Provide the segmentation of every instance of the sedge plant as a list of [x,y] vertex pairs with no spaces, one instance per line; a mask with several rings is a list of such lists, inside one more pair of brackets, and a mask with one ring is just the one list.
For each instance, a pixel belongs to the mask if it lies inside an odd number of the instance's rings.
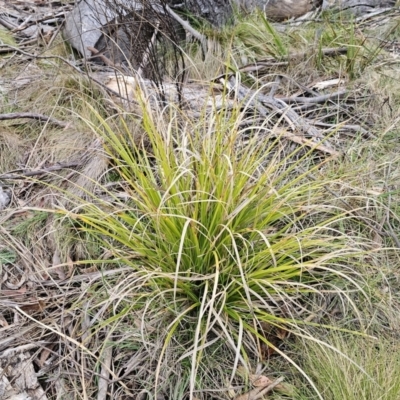
[[143,321],[156,319],[155,311],[164,317],[163,342],[158,354],[154,382],[156,387],[172,345],[179,343],[180,354],[172,359],[189,366],[188,391],[192,399],[200,381],[198,373],[206,368],[211,353],[206,351],[218,342],[235,354],[231,361],[231,383],[238,365],[249,366],[253,360],[262,360],[262,348],[272,349],[294,363],[275,343],[270,334],[275,330],[289,332],[314,340],[307,332],[307,326],[313,324],[312,297],[335,292],[351,304],[351,291],[362,291],[359,256],[365,248],[356,237],[350,237],[342,228],[351,217],[325,189],[334,183],[331,179],[309,179],[309,174],[318,173],[322,161],[312,160],[313,149],[299,147],[288,154],[281,145],[286,143],[269,137],[267,125],[244,125],[246,113],[241,106],[227,111],[206,113],[196,121],[186,118],[180,111],[171,108],[157,112],[143,105],[141,124],[147,143],[134,141],[131,126],[120,116],[118,125],[97,115],[98,124],[89,124],[101,138],[124,196],[118,195],[103,187],[108,193],[107,199],[96,198],[66,213],[85,233],[97,238],[113,256],[109,261],[131,267],[137,288],[128,305],[103,325],[127,316],[132,310],[139,311]]

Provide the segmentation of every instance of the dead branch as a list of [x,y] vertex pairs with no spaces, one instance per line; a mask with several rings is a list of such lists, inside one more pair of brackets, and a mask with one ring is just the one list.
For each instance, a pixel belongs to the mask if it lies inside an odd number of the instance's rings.
[[[281,66],[286,66],[291,61],[292,61],[307,57],[310,52],[306,51],[304,52],[300,52],[292,53],[280,58],[279,61],[272,57],[264,59],[258,60],[254,63],[248,64],[238,69],[242,72],[245,72],[252,68],[256,68],[260,69],[264,67]],[[320,50],[320,54],[324,56],[332,57],[345,54],[347,53],[347,47],[340,47],[338,48],[325,48]],[[315,49],[313,49],[313,53],[315,53]]]
[[98,50],[95,48],[91,46],[88,46],[87,49],[92,53],[92,57],[89,58],[91,59],[97,57],[101,59],[104,63],[106,65],[115,69],[120,70],[112,61]]
[[50,173],[64,169],[75,168],[79,167],[84,163],[80,162],[71,162],[69,163],[58,163],[49,167],[35,170],[27,171],[23,170],[23,169],[11,171],[8,173],[0,175],[0,180],[14,180],[23,179],[27,177],[42,175]]
[[32,119],[43,122],[47,122],[62,128],[67,128],[68,124],[49,116],[43,114],[31,113],[8,113],[6,114],[0,114],[0,120],[26,119]]
[[261,115],[267,115],[268,111],[262,108],[267,107],[280,114],[287,120],[293,129],[316,138],[323,139],[323,135],[316,127],[311,125],[307,120],[298,114],[289,106],[283,100],[264,95],[259,91],[255,91],[247,88],[238,82],[235,81],[233,76],[226,80],[222,79],[220,81],[230,90],[234,91],[238,101],[242,101],[246,104],[253,106]]
[[103,354],[104,359],[101,371],[99,380],[98,389],[97,400],[105,400],[107,397],[107,391],[110,380],[109,377],[109,371],[111,370],[112,352],[112,346],[108,344],[108,347],[104,349]]
[[188,32],[195,38],[199,41],[202,47],[203,53],[206,54],[207,50],[207,38],[191,26],[188,21],[186,21],[177,14],[167,5],[165,7],[167,11],[173,19],[174,19]]
[[350,93],[346,90],[342,90],[337,92],[319,96],[313,97],[290,97],[280,98],[278,99],[287,103],[300,103],[311,104],[324,103],[329,100],[338,100],[344,97]]

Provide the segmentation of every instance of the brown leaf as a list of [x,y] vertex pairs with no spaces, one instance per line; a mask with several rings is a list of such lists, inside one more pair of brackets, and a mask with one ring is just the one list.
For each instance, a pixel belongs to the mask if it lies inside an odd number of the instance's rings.
[[273,382],[271,379],[263,375],[250,375],[250,380],[253,386],[257,387],[261,387],[261,388],[269,385]]
[[55,343],[52,343],[42,350],[39,360],[37,360],[38,365],[41,367],[44,365],[47,359],[52,352],[53,347],[54,349]]
[[37,302],[32,304],[24,305],[20,307],[23,311],[29,314],[36,312],[43,312],[45,308],[45,302],[42,300],[37,300]]
[[288,335],[288,331],[281,328],[277,328],[276,331],[276,336],[281,340],[285,339]]
[[5,290],[7,289],[1,290],[1,296],[6,298],[22,296],[27,292],[27,288],[26,287],[22,287],[22,288],[14,290]]

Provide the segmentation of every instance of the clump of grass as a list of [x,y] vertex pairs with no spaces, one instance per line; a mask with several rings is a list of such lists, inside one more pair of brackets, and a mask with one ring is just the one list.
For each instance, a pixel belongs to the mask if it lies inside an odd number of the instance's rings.
[[[79,205],[79,212],[66,213],[85,232],[98,239],[113,256],[114,263],[131,266],[138,292],[129,296],[129,303],[100,326],[128,318],[130,312],[140,312],[143,321],[153,321],[158,318],[163,326],[163,342],[158,351],[154,380],[155,387],[173,348],[178,348],[179,355],[172,357],[181,363],[189,361],[188,389],[192,395],[199,386],[198,373],[208,366],[216,342],[233,350],[231,382],[239,364],[248,365],[254,359],[263,359],[263,349],[270,348],[294,363],[272,340],[271,331],[290,332],[312,340],[303,327],[311,324],[312,307],[308,307],[313,296],[323,296],[324,289],[340,293],[345,301],[354,289],[361,291],[359,256],[366,248],[357,237],[352,237],[341,230],[342,222],[352,218],[328,198],[326,187],[335,182],[309,179],[309,174],[320,168],[306,160],[310,154],[300,158],[298,151],[288,155],[279,149],[278,143],[267,139],[263,126],[246,131],[241,130],[240,123],[245,114],[238,110],[206,116],[196,123],[183,120],[180,114],[172,110],[168,117],[144,109],[143,126],[148,139],[147,147],[138,146],[128,130],[118,131],[98,114],[99,125],[90,125],[102,138],[113,166],[113,173],[119,173],[125,200],[104,188],[110,200],[95,199],[89,203]],[[243,138],[252,134],[252,139],[245,144]]]
[[4,45],[8,45],[15,46],[17,45],[15,40],[11,33],[10,32],[2,27],[0,27],[0,44]]
[[[372,399],[392,400],[400,398],[400,382],[398,378],[400,371],[400,359],[399,346],[396,342],[381,337],[379,341],[343,335],[329,335],[328,341],[358,364],[364,368],[367,374],[360,373],[359,368],[338,353],[317,345],[307,345],[300,350],[302,355],[302,367],[313,380],[323,396],[324,400],[349,399],[347,400]],[[296,400],[314,398],[315,394],[306,389]]]
[[17,224],[12,228],[12,232],[16,235],[28,237],[28,234],[31,234],[40,229],[40,228],[46,220],[48,216],[48,213],[44,211],[31,212],[33,213],[29,217],[23,220]]
[[15,262],[17,257],[15,252],[12,251],[6,248],[0,248],[0,266],[1,268],[2,264],[6,264]]
[[14,165],[21,161],[23,157],[20,150],[28,147],[26,142],[16,133],[9,129],[3,128],[3,130],[0,134],[0,151],[2,155],[0,159],[0,172],[3,173],[6,171],[13,169]]

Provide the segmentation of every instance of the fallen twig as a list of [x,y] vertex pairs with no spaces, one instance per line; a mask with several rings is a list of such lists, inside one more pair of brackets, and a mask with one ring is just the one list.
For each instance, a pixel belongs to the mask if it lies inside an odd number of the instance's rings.
[[107,396],[107,392],[110,379],[109,378],[109,371],[111,371],[112,351],[113,348],[110,343],[103,351],[103,363],[101,371],[99,380],[98,389],[97,400],[105,400]]
[[320,143],[319,144],[307,139],[303,136],[298,135],[288,132],[283,129],[276,128],[272,132],[272,136],[277,137],[282,137],[292,141],[293,142],[303,146],[308,146],[309,148],[318,150],[331,155],[335,157],[339,157],[341,153],[333,149]]
[[338,100],[346,96],[349,92],[346,90],[342,90],[337,92],[329,94],[313,97],[291,97],[279,98],[280,100],[285,102],[288,103],[300,103],[313,104],[324,103],[328,101],[329,100]]
[[207,50],[207,38],[191,26],[188,21],[186,21],[177,14],[167,5],[165,7],[170,16],[174,19],[188,32],[195,38],[200,42],[204,55],[206,54]]
[[[301,52],[293,53],[279,59],[279,61],[272,57],[266,59],[258,60],[250,64],[245,65],[239,68],[239,72],[247,72],[256,71],[261,69],[265,67],[280,67],[289,65],[289,62],[301,58],[303,58],[309,53],[305,52]],[[332,57],[335,56],[342,55],[347,53],[347,47],[341,47],[337,48],[329,48],[321,49],[320,53],[324,56]]]
[[34,343],[30,343],[16,347],[11,347],[5,350],[1,353],[0,354],[0,359],[12,356],[17,353],[21,353],[27,351],[40,347],[44,346],[47,342],[36,342]]
[[47,122],[54,125],[64,128],[65,128],[69,125],[66,123],[49,116],[43,114],[31,113],[8,113],[6,114],[0,114],[0,120],[26,119],[32,119],[37,120],[43,122]]
[[13,180],[22,179],[33,176],[42,175],[63,169],[71,168],[75,168],[81,166],[83,162],[73,162],[69,163],[58,163],[49,167],[35,170],[27,171],[23,170],[23,169],[11,171],[8,173],[0,175],[0,180]]
[[339,123],[341,124],[330,124],[317,121],[313,125],[329,128],[329,131],[338,131],[349,130],[361,133],[363,137],[367,138],[368,139],[377,139],[377,137],[370,132],[359,125],[354,124],[350,124],[350,125]]
[[91,46],[88,46],[87,48],[92,54],[92,56],[88,59],[99,58],[104,62],[104,64],[108,66],[116,69],[121,72],[123,72],[123,71],[100,51],[95,48]]

